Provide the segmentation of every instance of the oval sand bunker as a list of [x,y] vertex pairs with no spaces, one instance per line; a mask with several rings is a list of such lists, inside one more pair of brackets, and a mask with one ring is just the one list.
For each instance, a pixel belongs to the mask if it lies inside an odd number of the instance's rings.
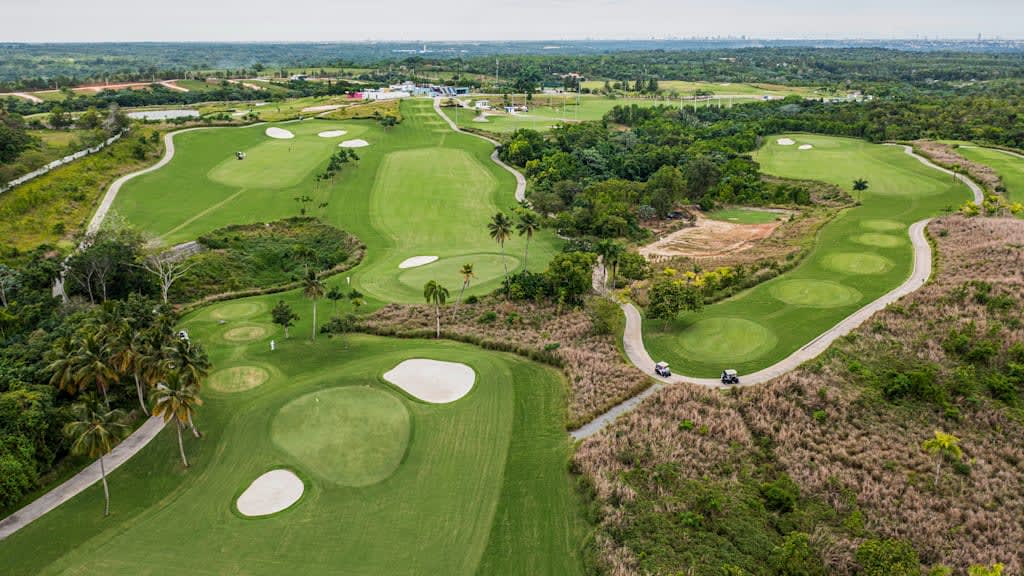
[[797,143],[793,140],[789,138],[782,138],[777,140],[777,144],[779,145],[786,146],[791,146]]
[[342,136],[348,133],[344,130],[331,130],[329,131],[325,131],[318,133],[318,136],[322,138],[333,138]]
[[813,145],[808,144],[804,144],[804,145],[799,146],[799,150],[809,150],[813,149]]
[[356,139],[352,140],[347,140],[339,144],[339,147],[348,148],[357,148],[369,146],[369,144],[367,141],[360,139]]
[[290,139],[294,138],[294,134],[287,130],[281,128],[275,127],[267,128],[265,132],[267,136],[277,139]]
[[270,515],[287,509],[300,499],[304,491],[304,485],[301,479],[290,470],[278,469],[266,473],[255,479],[236,501],[236,507],[241,514],[252,517]]
[[416,398],[431,403],[450,403],[462,398],[472,389],[475,381],[475,371],[465,364],[424,359],[411,359],[402,362],[383,376],[385,380],[395,385]]
[[417,256],[406,259],[397,266],[401,269],[413,268],[429,264],[438,260],[438,256]]

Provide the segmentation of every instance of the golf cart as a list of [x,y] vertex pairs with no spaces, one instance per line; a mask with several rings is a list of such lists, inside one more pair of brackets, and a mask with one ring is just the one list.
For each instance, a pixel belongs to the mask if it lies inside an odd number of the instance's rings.
[[671,372],[668,363],[664,362],[658,362],[655,366],[655,372],[657,376],[667,377],[671,376]]
[[237,153],[236,151],[236,158],[239,160],[243,160],[247,157],[245,152],[238,151]]
[[740,381],[736,370],[732,369],[727,369],[722,372],[721,377],[721,384],[739,384]]

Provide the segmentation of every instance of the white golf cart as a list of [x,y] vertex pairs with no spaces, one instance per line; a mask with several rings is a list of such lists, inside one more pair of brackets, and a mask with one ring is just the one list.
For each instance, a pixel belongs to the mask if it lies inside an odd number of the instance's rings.
[[721,377],[721,383],[726,385],[735,384],[739,384],[740,381],[736,370],[732,369],[727,369],[722,372]]
[[655,371],[656,375],[664,377],[671,377],[671,372],[668,363],[662,361],[655,364]]

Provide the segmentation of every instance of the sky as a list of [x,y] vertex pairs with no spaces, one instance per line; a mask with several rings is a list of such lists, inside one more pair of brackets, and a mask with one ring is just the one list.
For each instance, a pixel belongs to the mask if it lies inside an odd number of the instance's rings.
[[1024,39],[1024,0],[725,0],[519,0],[512,2],[489,2],[408,0],[177,0],[163,2],[130,0],[0,0],[0,42],[145,41],[256,41],[479,40],[638,39],[677,37],[740,36],[769,39],[790,38],[976,38],[974,37]]

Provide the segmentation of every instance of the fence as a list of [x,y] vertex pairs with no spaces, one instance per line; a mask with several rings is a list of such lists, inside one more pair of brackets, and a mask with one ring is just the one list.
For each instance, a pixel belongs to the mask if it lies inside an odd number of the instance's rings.
[[4,193],[18,186],[45,174],[54,169],[99,151],[120,139],[123,134],[129,130],[126,129],[94,147],[81,150],[75,153],[53,161],[34,171],[28,173],[5,184],[0,187],[0,194]]

